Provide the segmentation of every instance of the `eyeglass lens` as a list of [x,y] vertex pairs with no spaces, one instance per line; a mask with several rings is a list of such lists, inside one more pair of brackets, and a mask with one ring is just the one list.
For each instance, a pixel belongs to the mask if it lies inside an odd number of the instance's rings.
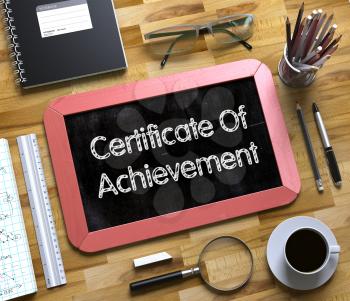
[[227,44],[231,43],[245,40],[252,36],[253,32],[253,16],[232,16],[234,17],[223,18],[212,24],[212,29],[213,35],[217,42],[221,44]]
[[252,270],[253,263],[250,251],[246,245],[241,241],[232,237],[221,237],[211,242],[206,246],[201,255],[199,261],[199,267],[201,276],[206,283],[217,290],[226,291],[230,291],[241,287],[249,280]]

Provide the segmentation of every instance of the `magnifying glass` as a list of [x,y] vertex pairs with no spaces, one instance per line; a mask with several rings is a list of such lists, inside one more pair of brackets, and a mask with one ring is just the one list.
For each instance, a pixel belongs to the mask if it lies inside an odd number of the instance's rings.
[[253,271],[253,256],[248,246],[240,239],[230,236],[222,236],[212,240],[204,247],[199,256],[197,266],[187,270],[182,270],[169,273],[136,282],[130,283],[130,291],[136,291],[151,286],[170,282],[177,279],[182,279],[199,275],[206,285],[215,290],[221,292],[232,292],[244,286],[251,278]]

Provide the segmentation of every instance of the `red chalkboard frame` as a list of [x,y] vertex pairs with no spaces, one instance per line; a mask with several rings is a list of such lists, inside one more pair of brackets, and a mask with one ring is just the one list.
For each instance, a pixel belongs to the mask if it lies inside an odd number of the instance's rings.
[[[61,97],[54,101],[47,109],[44,116],[44,122],[59,194],[69,239],[74,246],[85,252],[94,252],[183,230],[291,203],[299,193],[301,184],[287,131],[274,85],[272,75],[267,66],[256,60],[244,60],[235,62],[177,74],[126,84],[91,92]],[[65,124],[64,116],[97,109],[165,94],[239,79],[248,77],[254,77],[282,182],[282,186],[184,210],[89,233],[87,225]],[[135,94],[136,84],[138,88]]]

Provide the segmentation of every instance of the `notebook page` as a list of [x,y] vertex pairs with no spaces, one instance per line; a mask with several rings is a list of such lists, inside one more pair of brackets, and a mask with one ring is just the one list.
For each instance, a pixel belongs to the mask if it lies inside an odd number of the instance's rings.
[[30,251],[19,198],[9,149],[8,142],[4,139],[0,139],[0,301],[8,300],[36,292],[37,288],[35,278]]

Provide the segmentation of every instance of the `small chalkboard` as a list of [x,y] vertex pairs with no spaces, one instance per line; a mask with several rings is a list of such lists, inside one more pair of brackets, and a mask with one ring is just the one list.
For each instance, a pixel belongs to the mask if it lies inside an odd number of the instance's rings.
[[[270,74],[265,66],[256,61],[243,61],[234,63],[137,83],[91,93],[66,97],[51,105],[45,118],[45,124],[68,232],[76,236],[70,239],[76,246],[86,251],[94,251],[170,232],[288,203],[294,199],[300,186],[294,161]],[[242,68],[235,71],[239,65],[245,64],[246,76],[242,76]],[[266,86],[260,86],[257,80],[259,76]],[[265,71],[264,76],[259,75],[259,70]],[[114,238],[107,235],[114,231]],[[262,101],[266,95],[271,98]],[[274,201],[268,197],[278,197]]]

